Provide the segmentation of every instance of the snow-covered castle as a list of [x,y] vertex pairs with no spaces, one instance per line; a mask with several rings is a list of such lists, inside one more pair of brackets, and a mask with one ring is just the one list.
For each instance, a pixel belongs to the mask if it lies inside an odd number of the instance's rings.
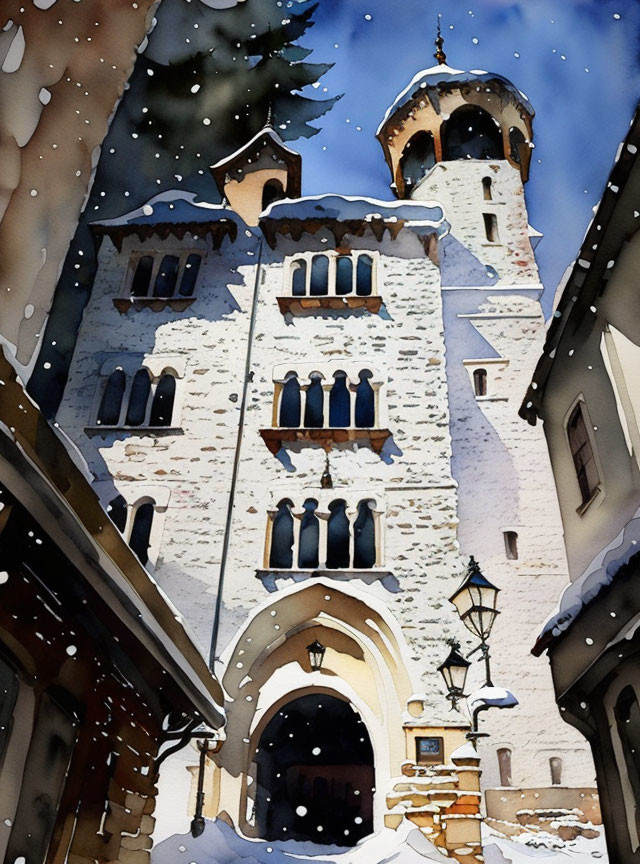
[[[517,417],[543,337],[542,290],[532,248],[539,235],[528,223],[524,189],[530,166],[533,110],[525,96],[499,74],[451,69],[440,54],[438,65],[419,73],[390,106],[377,132],[398,201],[383,201],[332,194],[301,198],[301,159],[269,125],[238,151],[211,168],[224,202],[216,205],[182,192],[159,195],[137,211],[93,225],[103,238],[97,280],[81,329],[58,422],[78,446],[96,477],[95,488],[110,516],[214,660],[228,699],[226,738],[206,762],[205,816],[222,815],[246,835],[271,839],[295,838],[347,845],[410,817],[428,837],[466,862],[479,854],[477,813],[482,789],[490,817],[514,820],[517,809],[551,806],[594,808],[594,769],[583,740],[557,715],[548,666],[530,655],[539,627],[568,579],[557,506],[543,435]],[[513,690],[520,705],[483,714],[480,765],[465,741],[468,715],[452,710],[437,668],[449,651],[446,639],[458,637],[466,654],[475,646],[447,599],[459,585],[471,554],[500,592],[499,615],[491,637],[493,684]],[[468,688],[482,685],[484,666],[473,663]]]

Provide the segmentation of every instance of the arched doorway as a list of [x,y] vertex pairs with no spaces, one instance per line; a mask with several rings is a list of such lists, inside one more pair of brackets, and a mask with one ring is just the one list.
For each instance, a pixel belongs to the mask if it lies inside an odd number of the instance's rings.
[[256,752],[257,775],[256,806],[256,821],[259,837],[271,840],[291,839],[344,846],[354,845],[373,831],[374,760],[372,746],[366,726],[358,713],[350,703],[326,694],[300,696],[280,708],[265,727]]

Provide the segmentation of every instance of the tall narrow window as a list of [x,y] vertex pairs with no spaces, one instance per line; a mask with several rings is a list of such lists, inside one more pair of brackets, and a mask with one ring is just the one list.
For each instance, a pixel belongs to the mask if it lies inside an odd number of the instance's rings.
[[178,256],[172,255],[165,255],[162,260],[156,277],[153,294],[154,297],[163,298],[172,297],[175,291],[179,267],[179,260]]
[[358,515],[354,524],[354,569],[368,569],[375,566],[376,560],[375,525],[370,503],[366,501],[361,501],[358,506]]
[[112,521],[121,533],[124,533],[126,525],[127,515],[127,505],[124,497],[120,494],[119,494],[110,501],[107,507],[107,512]]
[[279,503],[273,521],[270,550],[269,565],[270,569],[291,569],[293,565],[293,544],[294,540],[293,527],[293,517],[290,510],[291,502],[286,500]]
[[326,255],[315,255],[312,260],[311,269],[310,293],[315,296],[328,294],[328,282],[329,260]]
[[486,369],[480,368],[474,370],[473,375],[474,392],[476,396],[487,396],[487,374]]
[[499,242],[498,227],[497,218],[496,214],[490,213],[483,213],[484,227],[487,241],[494,243]]
[[514,531],[507,531],[503,532],[505,547],[505,551],[507,559],[512,560],[518,559],[518,534]]
[[350,559],[350,529],[349,520],[346,513],[346,505],[344,500],[336,500],[329,505],[330,515],[328,522],[327,557],[327,569],[340,569],[349,567]]
[[346,374],[342,371],[337,371],[334,375],[334,383],[330,391],[329,404],[329,425],[333,428],[342,428],[349,427],[351,422],[350,395],[346,382]]
[[289,371],[282,389],[280,408],[279,423],[281,427],[290,428],[294,428],[299,427],[300,423],[301,407],[300,388],[297,374]]
[[507,748],[499,748],[497,752],[500,780],[500,785],[503,787],[508,787],[512,785],[511,764],[511,750]]
[[375,424],[375,395],[368,379],[372,377],[372,373],[368,370],[362,370],[359,374],[359,383],[356,390],[355,411],[355,426],[358,428],[373,428]]
[[292,296],[305,296],[306,290],[307,262],[303,259],[298,259],[292,263]]
[[561,785],[562,779],[562,765],[563,767],[562,759],[558,757],[551,757],[549,761],[550,763],[551,781],[552,785]]
[[175,395],[175,378],[170,374],[163,374],[157,385],[152,404],[149,425],[154,427],[169,426],[171,425]]
[[304,423],[306,428],[322,428],[324,424],[324,395],[320,373],[312,373],[310,377],[310,383],[306,392],[306,397]]
[[335,291],[336,295],[346,295],[352,293],[353,283],[353,264],[351,256],[345,255],[339,255],[336,260],[336,284]]
[[482,180],[483,196],[484,200],[492,200],[492,179],[489,177],[484,177]]
[[373,259],[368,254],[358,255],[356,271],[356,294],[359,296],[369,296],[372,292],[373,266]]
[[511,127],[509,131],[509,139],[510,157],[516,164],[520,164],[521,160],[521,147],[526,144],[524,135],[520,129],[516,127]]
[[138,261],[131,285],[131,295],[134,297],[142,297],[147,296],[149,289],[154,260],[151,255],[144,255]]
[[138,506],[135,513],[131,534],[129,540],[129,545],[131,549],[143,565],[146,565],[148,561],[148,555],[149,543],[154,513],[154,506],[153,502],[145,502]]
[[314,499],[309,499],[304,502],[304,512],[301,522],[299,542],[299,567],[303,569],[314,569],[318,567],[319,561],[319,520],[315,514],[318,504]]
[[97,425],[117,426],[119,422],[123,399],[126,386],[126,377],[124,372],[121,368],[117,368],[109,377],[100,405],[97,418]]
[[588,502],[596,491],[599,479],[593,451],[587,430],[581,405],[579,403],[572,413],[568,422],[567,429],[568,439],[583,503]]
[[628,685],[623,689],[618,697],[615,707],[615,715],[616,725],[621,744],[628,777],[632,787],[637,813],[637,809],[640,804],[640,708],[635,691],[632,686]]
[[179,292],[180,296],[189,297],[193,296],[194,291],[202,259],[199,254],[191,254],[187,257],[180,285]]
[[130,393],[125,423],[128,426],[140,426],[144,423],[151,385],[148,369],[142,368],[135,373]]

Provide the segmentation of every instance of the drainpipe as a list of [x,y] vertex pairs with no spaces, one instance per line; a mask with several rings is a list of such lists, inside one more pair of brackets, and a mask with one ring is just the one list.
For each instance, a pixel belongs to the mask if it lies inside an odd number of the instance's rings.
[[246,353],[243,387],[240,409],[236,445],[228,501],[224,536],[219,575],[211,641],[209,664],[211,671],[215,671],[216,654],[221,612],[224,581],[229,548],[236,489],[244,430],[246,407],[249,383],[254,379],[251,370],[251,359],[255,326],[260,281],[262,272],[262,260],[263,238],[259,237],[258,254]]

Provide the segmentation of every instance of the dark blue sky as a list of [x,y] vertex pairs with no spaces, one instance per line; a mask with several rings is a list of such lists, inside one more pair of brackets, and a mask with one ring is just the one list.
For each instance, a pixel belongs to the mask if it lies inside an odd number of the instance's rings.
[[472,0],[320,0],[314,17],[316,24],[300,42],[314,51],[309,60],[334,61],[335,66],[320,82],[317,95],[345,94],[330,113],[315,124],[324,126],[317,136],[294,143],[303,156],[303,194],[317,194],[330,191],[390,198],[388,170],[374,132],[387,107],[418,70],[432,65],[437,12],[442,12],[448,64],[459,69],[486,69],[506,76],[527,95],[535,109],[534,133],[535,149],[527,195],[531,223],[546,236],[536,249],[548,306],[560,276],[575,256],[640,94],[640,1],[632,0]]

